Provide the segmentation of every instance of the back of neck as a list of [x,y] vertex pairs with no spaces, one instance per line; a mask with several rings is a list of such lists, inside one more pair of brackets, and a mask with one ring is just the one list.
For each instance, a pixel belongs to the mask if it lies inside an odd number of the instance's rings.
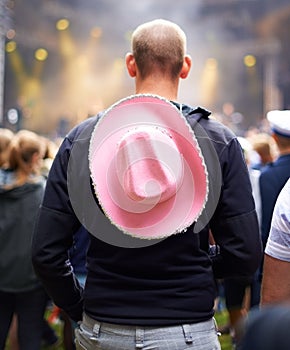
[[158,95],[169,100],[173,101],[177,101],[178,91],[178,82],[177,84],[167,80],[158,80],[154,79],[150,78],[152,79],[143,80],[142,82],[136,82],[136,94],[149,94]]

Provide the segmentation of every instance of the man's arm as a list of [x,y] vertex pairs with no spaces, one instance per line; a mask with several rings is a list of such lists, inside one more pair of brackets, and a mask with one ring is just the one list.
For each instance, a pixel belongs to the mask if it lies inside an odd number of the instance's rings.
[[71,147],[71,142],[67,137],[60,148],[50,171],[47,183],[43,202],[39,212],[36,224],[32,250],[32,259],[35,270],[39,278],[56,305],[65,310],[71,318],[77,321],[81,319],[82,313],[82,289],[75,277],[68,256],[68,251],[73,242],[73,235],[80,226],[80,224],[71,207],[68,195],[67,180],[67,169]]
[[266,245],[264,258],[263,275],[261,295],[261,304],[286,302],[290,302],[290,222],[290,181],[289,179],[278,196],[274,209],[271,224],[269,236]]
[[215,241],[220,247],[220,254],[218,258],[214,260],[213,268],[216,277],[219,278],[229,277],[237,275],[242,276],[250,276],[256,271],[260,264],[262,257],[262,248],[256,211],[252,194],[252,190],[247,167],[244,161],[242,152],[238,141],[234,138],[224,149],[220,155],[223,183],[219,203],[214,215],[210,223],[210,225]]
[[261,294],[261,305],[272,303],[290,302],[290,262],[277,259],[269,255],[265,254],[264,258],[263,275]]

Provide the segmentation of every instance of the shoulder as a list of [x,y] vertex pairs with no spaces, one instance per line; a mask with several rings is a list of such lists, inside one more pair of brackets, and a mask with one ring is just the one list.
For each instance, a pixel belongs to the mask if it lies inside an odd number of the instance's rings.
[[273,162],[268,164],[262,168],[261,172],[260,181],[261,185],[266,184],[270,181],[273,180],[276,185],[277,183],[279,190],[280,190],[289,178],[290,162],[290,156],[289,159],[287,157],[283,156],[284,157],[280,157]]
[[90,134],[92,131],[95,125],[101,116],[102,114],[102,112],[98,114],[85,120],[84,121],[77,125],[70,131],[66,137],[69,141],[73,143],[75,141],[81,137],[82,137],[88,133]]
[[209,139],[213,142],[222,145],[228,145],[232,140],[236,139],[236,136],[230,129],[220,122],[211,117],[211,112],[201,107],[194,108],[190,106],[186,105],[183,110],[184,115],[191,126],[195,126],[195,123],[204,130]]
[[70,130],[63,140],[60,146],[54,161],[51,168],[54,168],[56,163],[55,159],[62,159],[61,163],[67,162],[70,156],[73,146],[80,141],[85,140],[87,143],[90,138],[96,124],[101,115],[101,112],[95,116],[89,118],[80,123]]

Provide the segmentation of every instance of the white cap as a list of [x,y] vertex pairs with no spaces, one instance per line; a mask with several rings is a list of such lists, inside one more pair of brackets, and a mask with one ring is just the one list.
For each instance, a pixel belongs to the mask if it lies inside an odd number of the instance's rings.
[[273,132],[279,135],[286,137],[290,137],[290,110],[272,110],[274,111],[269,111],[267,114],[267,118],[270,124],[270,126]]

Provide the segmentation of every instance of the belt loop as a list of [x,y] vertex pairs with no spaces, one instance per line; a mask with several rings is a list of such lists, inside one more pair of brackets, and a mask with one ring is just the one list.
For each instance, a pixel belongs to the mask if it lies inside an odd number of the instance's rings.
[[190,325],[186,324],[182,325],[182,327],[186,343],[192,343],[193,341],[191,332],[191,328]]
[[101,323],[95,323],[92,330],[93,335],[90,338],[90,340],[98,340],[101,326]]
[[215,318],[213,316],[213,320],[216,332],[217,336],[221,336],[221,332],[219,331],[217,323]]
[[144,346],[144,329],[142,328],[136,327],[136,343],[135,345],[137,349],[142,349]]

